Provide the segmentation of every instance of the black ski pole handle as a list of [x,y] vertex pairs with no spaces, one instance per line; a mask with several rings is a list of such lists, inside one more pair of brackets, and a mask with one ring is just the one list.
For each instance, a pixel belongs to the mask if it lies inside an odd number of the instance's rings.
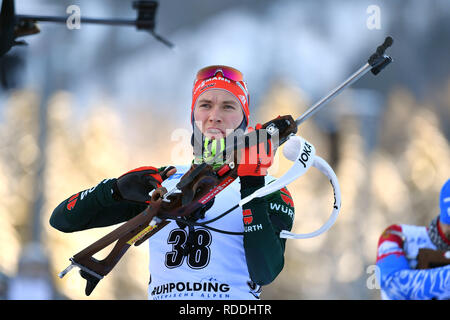
[[394,60],[391,57],[384,54],[386,49],[392,45],[393,41],[392,37],[388,36],[387,38],[386,36],[384,43],[377,47],[376,52],[372,54],[368,60],[368,64],[372,67],[371,72],[375,75],[376,75],[384,68],[390,63]]

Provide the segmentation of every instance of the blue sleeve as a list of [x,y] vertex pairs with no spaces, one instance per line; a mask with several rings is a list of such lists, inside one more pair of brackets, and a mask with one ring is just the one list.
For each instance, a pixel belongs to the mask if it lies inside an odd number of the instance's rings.
[[439,299],[450,299],[450,265],[438,268],[415,270],[410,268],[405,255],[388,255],[376,263],[379,269],[379,279],[381,288],[391,299],[398,300],[416,300]]

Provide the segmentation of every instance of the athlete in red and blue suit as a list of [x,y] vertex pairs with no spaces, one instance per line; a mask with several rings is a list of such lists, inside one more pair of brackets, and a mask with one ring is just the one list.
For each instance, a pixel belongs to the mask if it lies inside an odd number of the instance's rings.
[[450,255],[450,178],[442,188],[440,195],[440,214],[434,218],[428,227],[402,224],[392,225],[385,230],[379,239],[377,254],[378,279],[381,289],[381,299],[406,300],[450,299],[450,265],[428,269],[416,269],[419,249],[424,248],[447,251]]

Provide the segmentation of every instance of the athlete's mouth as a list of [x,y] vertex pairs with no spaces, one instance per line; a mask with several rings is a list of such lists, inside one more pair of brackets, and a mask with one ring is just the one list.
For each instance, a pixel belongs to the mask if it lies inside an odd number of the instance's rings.
[[207,132],[208,134],[217,136],[218,135],[224,136],[225,134],[226,133],[222,130],[218,128],[212,127],[213,128],[209,128],[206,130],[206,134]]

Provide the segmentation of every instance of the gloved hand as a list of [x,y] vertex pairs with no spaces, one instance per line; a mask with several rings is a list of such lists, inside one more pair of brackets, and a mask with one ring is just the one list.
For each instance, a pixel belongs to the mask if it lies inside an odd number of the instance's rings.
[[148,166],[146,167],[140,167],[130,171],[120,176],[113,185],[113,198],[117,200],[125,200],[147,204],[151,203],[149,193],[154,189],[162,187],[161,183],[166,179],[176,172],[176,168],[170,166],[160,172],[154,167]]
[[[270,139],[269,140],[263,141],[257,144],[247,148],[247,143],[245,149],[241,150],[240,160],[238,162],[238,176],[263,176],[267,175],[267,169],[272,165],[274,154],[273,156],[272,145]],[[252,127],[247,128],[249,133],[257,130],[261,129],[262,125],[257,123],[254,130]]]

